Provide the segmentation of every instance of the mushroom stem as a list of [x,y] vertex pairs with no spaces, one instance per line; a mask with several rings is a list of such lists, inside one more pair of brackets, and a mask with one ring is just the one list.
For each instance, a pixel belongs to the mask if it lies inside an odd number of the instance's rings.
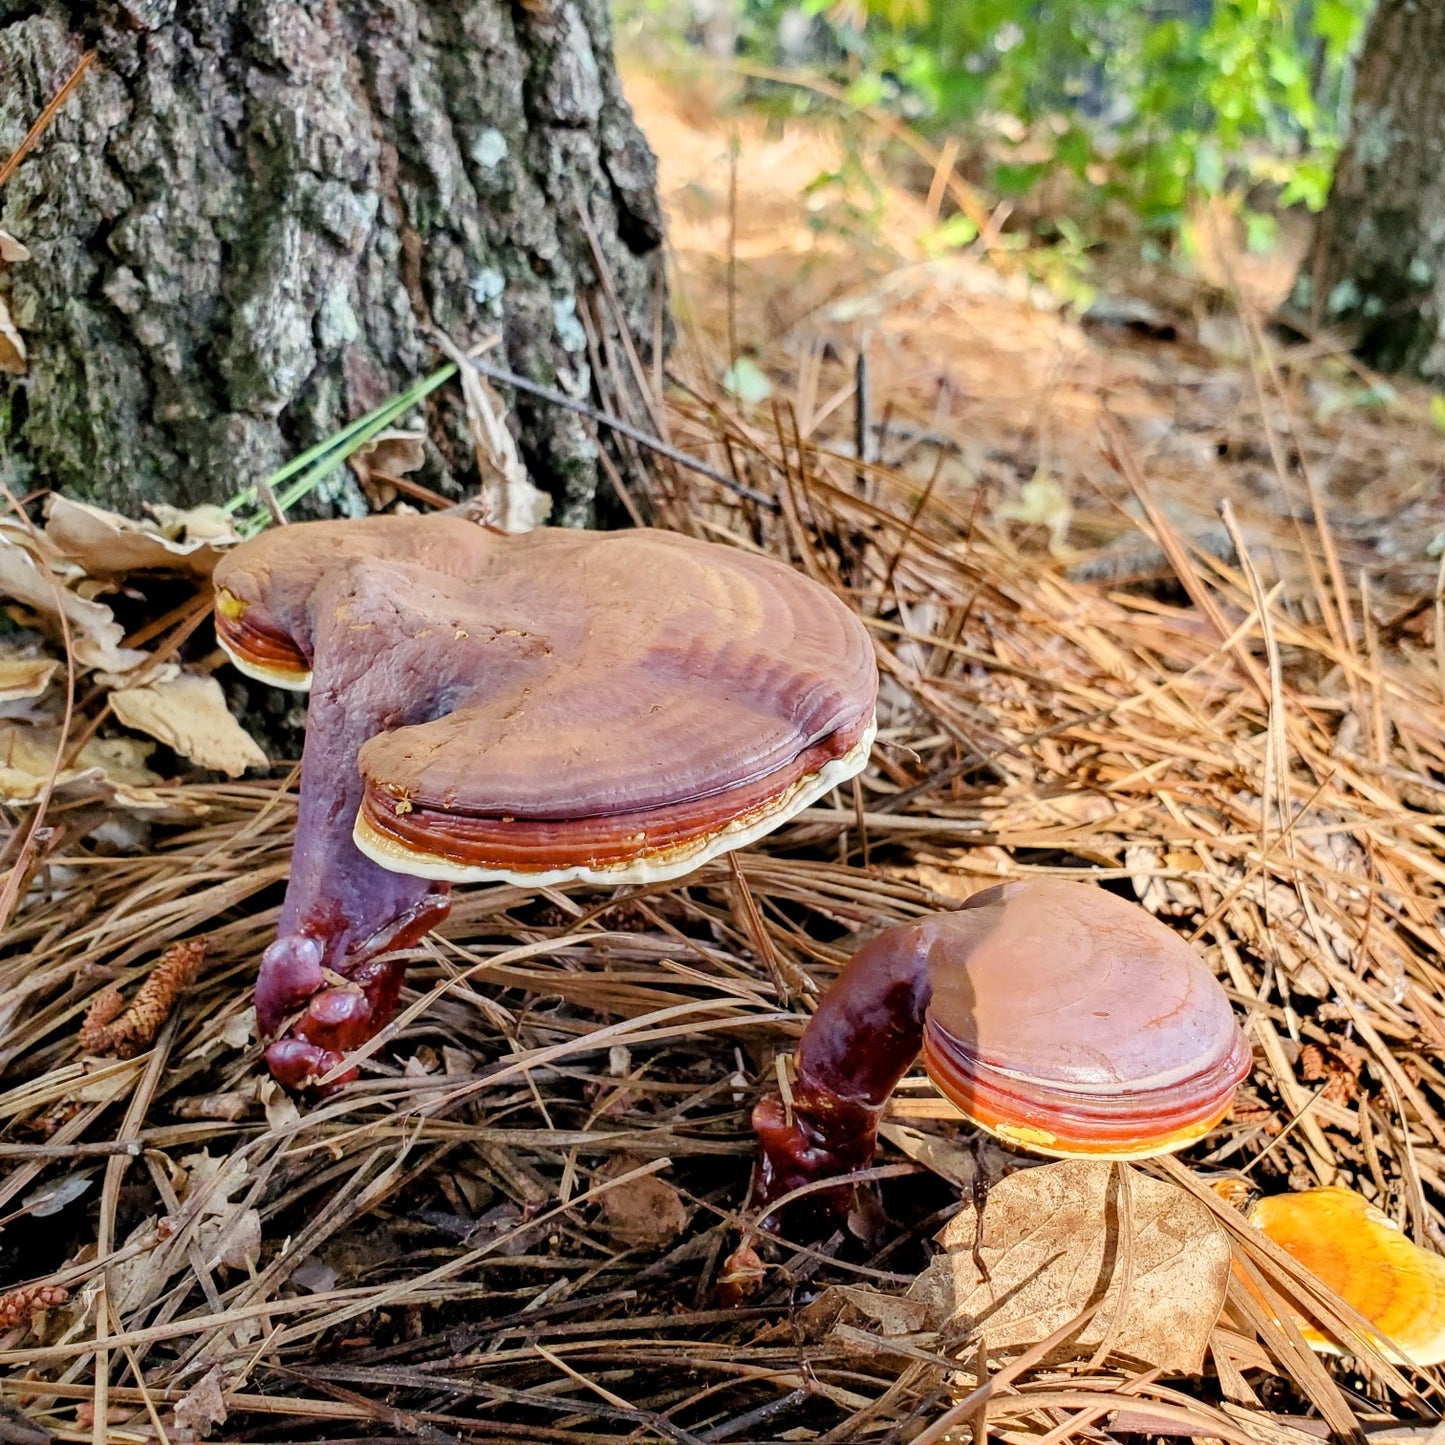
[[280,1082],[302,1088],[383,1026],[395,1010],[407,965],[394,952],[412,945],[449,912],[448,886],[379,867],[356,847],[351,832],[364,787],[356,762],[361,745],[378,732],[431,717],[440,680],[397,665],[395,642],[404,625],[383,614],[392,610],[367,578],[380,564],[363,562],[318,586],[313,605],[312,680],[291,873],[275,939],[262,954],[256,989],[257,1023],[264,1034],[276,1034],[299,1009],[302,1014],[267,1051],[267,1062]]
[[[753,1200],[764,1208],[801,1185],[836,1175],[842,1178],[869,1165],[875,1150],[878,1121],[894,1088],[919,1055],[932,988],[929,957],[934,931],[931,919],[885,931],[856,953],[820,1002],[799,1043],[788,1105],[777,1092],[766,1096],[755,1107],[751,1120],[759,1141]],[[850,1190],[841,1187],[822,1196],[821,1207],[834,1214],[846,1208]],[[988,919],[979,916],[980,934],[988,929]]]

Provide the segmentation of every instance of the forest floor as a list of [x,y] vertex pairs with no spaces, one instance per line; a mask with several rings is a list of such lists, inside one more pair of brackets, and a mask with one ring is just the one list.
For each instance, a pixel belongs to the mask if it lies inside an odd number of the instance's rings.
[[[1080,320],[1008,253],[930,255],[937,185],[890,180],[883,148],[825,127],[732,115],[711,86],[634,73],[630,91],[663,165],[679,322],[675,380],[656,416],[674,443],[777,500],[759,509],[684,471],[662,470],[647,501],[663,524],[785,556],[850,600],[874,633],[883,680],[880,741],[861,787],[683,882],[609,896],[499,886],[462,890],[448,922],[416,949],[402,1020],[353,1086],[300,1107],[263,1078],[248,985],[275,922],[295,811],[290,768],[236,782],[72,777],[9,875],[26,881],[0,955],[0,1287],[32,1291],[0,1299],[0,1440],[681,1441],[1099,1441],[1137,1433],[1284,1445],[1347,1437],[1402,1442],[1431,1434],[1441,1402],[1439,1372],[1393,1366],[1201,1179],[1234,1168],[1267,1193],[1346,1184],[1432,1250],[1444,1239],[1445,601],[1428,543],[1445,529],[1444,448],[1426,394],[1380,387],[1321,342],[1281,342],[1261,322],[1290,268],[1240,255],[1221,214],[1199,277],[1136,268]],[[720,1300],[719,1281],[744,1229],[752,1104],[855,940],[1012,876],[1086,877],[1137,898],[1192,939],[1227,986],[1254,1045],[1255,1069],[1223,1123],[1179,1161],[1130,1167],[1132,1223],[1071,1201],[1070,1235],[1123,1264],[1113,1304],[1072,1336],[1034,1347],[1093,1300],[1098,1270],[1054,1286],[1020,1320],[918,1291],[940,1229],[981,1197],[1059,1177],[973,1135],[917,1076],[888,1111],[877,1199],[825,1240],[755,1240],[767,1266],[740,1307]],[[85,1053],[80,1021],[106,984],[131,993],[169,944],[205,936],[205,962],[148,1047],[130,1058]],[[1222,1315],[1146,1249],[1163,1211],[1186,1211],[1188,1253],[1226,1258]],[[205,624],[200,588],[141,635],[162,656]],[[990,1239],[991,1290],[1023,1293],[1024,1238]],[[1297,1317],[1356,1349],[1323,1361],[1302,1343]],[[105,690],[81,688],[71,729],[100,718]]]

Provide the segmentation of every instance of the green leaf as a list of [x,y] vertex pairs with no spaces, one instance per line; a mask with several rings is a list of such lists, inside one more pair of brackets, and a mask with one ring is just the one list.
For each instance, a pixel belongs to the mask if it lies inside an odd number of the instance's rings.
[[772,383],[752,359],[746,355],[740,355],[722,376],[722,384],[731,395],[748,405],[760,404],[772,395]]
[[954,214],[922,237],[922,243],[927,250],[934,253],[966,247],[976,239],[979,233],[976,225],[968,216],[960,212]]
[[1278,221],[1274,215],[1245,207],[1239,214],[1245,228],[1245,241],[1247,251],[1253,254],[1265,254],[1273,250],[1278,243],[1279,233]]
[[1432,396],[1430,403],[1430,413],[1432,421],[1439,430],[1445,433],[1445,394],[1438,393]]

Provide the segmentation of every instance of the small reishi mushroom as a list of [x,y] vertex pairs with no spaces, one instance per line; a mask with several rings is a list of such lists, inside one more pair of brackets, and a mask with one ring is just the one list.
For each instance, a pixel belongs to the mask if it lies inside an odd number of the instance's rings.
[[[1379,1347],[1392,1362],[1424,1367],[1445,1362],[1445,1259],[1411,1242],[1390,1218],[1350,1189],[1331,1186],[1264,1197],[1245,1209],[1246,1218],[1380,1331]],[[1302,1337],[1321,1352],[1340,1353],[1342,1347],[1304,1320],[1297,1321]]]
[[[889,929],[856,953],[819,1004],[799,1043],[790,1101],[769,1094],[753,1110],[759,1149],[753,1200],[765,1209],[796,1188],[867,1167],[874,1153],[877,1124],[890,1093],[920,1052],[933,1084],[971,1121],[1007,1143],[1046,1155],[1136,1159],[1178,1150],[1218,1123],[1250,1066],[1250,1052],[1223,988],[1184,940],[1141,907],[1086,883],[1040,880],[999,885],[970,896],[962,908]],[[825,1191],[824,1207],[836,1210],[846,1203],[848,1190]]]
[[452,514],[298,524],[272,531],[233,550],[215,570],[217,638],[249,676],[310,693],[292,866],[276,939],[262,955],[255,1000],[272,1073],[299,1088],[330,1072],[394,1013],[406,964],[393,956],[446,916],[450,882],[644,884],[678,877],[771,831],[866,765],[875,729],[876,667],[867,630],[834,594],[777,560],[659,530],[594,533],[554,528],[505,537]]

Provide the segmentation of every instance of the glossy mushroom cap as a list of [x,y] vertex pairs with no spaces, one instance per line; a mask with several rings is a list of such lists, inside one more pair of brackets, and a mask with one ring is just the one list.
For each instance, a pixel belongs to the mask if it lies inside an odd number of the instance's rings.
[[[1445,1362],[1445,1259],[1412,1243],[1392,1220],[1353,1191],[1336,1186],[1265,1197],[1248,1210],[1248,1219],[1382,1332],[1381,1349],[1389,1359],[1422,1367]],[[1316,1349],[1338,1353],[1341,1347],[1301,1320],[1301,1333]]]
[[671,533],[550,530],[503,537],[453,515],[305,524],[278,529],[233,551],[216,570],[218,637],[239,668],[264,680],[311,691],[291,882],[271,963],[264,958],[257,1003],[263,1029],[276,1030],[288,1009],[305,1004],[302,1038],[324,1037],[328,1059],[373,1032],[395,998],[368,984],[366,1002],[341,1002],[320,982],[328,969],[348,977],[388,939],[410,940],[446,883],[460,881],[639,883],[673,878],[776,827],[866,765],[875,726],[876,670],[867,630],[834,595],[778,561]]
[[[970,898],[966,910],[938,921],[929,947],[932,994],[922,1046],[925,1068],[938,1089],[976,1123],[1005,1141],[1042,1154],[1141,1158],[1178,1150],[1218,1124],[1249,1067],[1250,1055],[1224,990],[1181,936],[1139,906],[1099,888],[1063,881],[1006,884]],[[968,909],[985,909],[989,926],[980,934]]]
[[1178,1150],[1218,1123],[1250,1065],[1249,1050],[1222,987],[1182,939],[1140,907],[1088,884],[1042,880],[996,886],[971,897],[962,909],[889,930],[858,952],[825,997],[800,1041],[790,1124],[777,1098],[763,1099],[753,1116],[760,1143],[758,1193],[764,1204],[813,1179],[862,1167],[872,1157],[876,1123],[891,1090],[921,1050],[930,1079],[969,1119],[1007,1142],[1039,1153],[1133,1159]]

